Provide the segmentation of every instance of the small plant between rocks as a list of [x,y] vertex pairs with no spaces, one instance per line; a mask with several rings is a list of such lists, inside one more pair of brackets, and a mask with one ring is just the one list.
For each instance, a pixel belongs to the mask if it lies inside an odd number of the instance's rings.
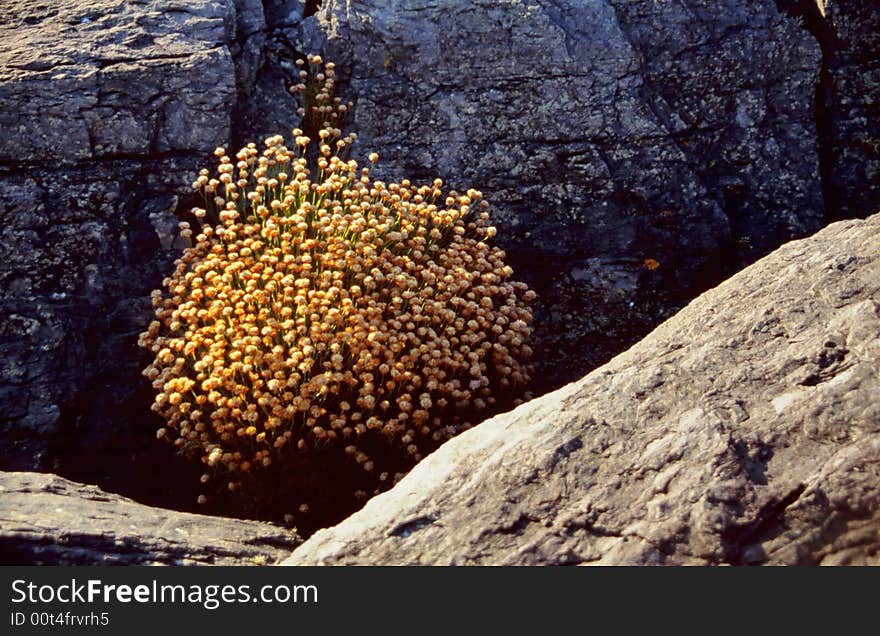
[[262,152],[252,143],[231,157],[219,147],[216,175],[203,169],[192,186],[205,200],[180,227],[181,236],[192,241],[152,299],[156,318],[138,342],[156,357],[144,371],[156,393],[152,408],[165,422],[156,435],[204,466],[202,503],[216,512],[284,519],[301,527],[337,521],[358,507],[367,496],[388,488],[428,452],[491,414],[519,402],[529,381],[532,291],[513,279],[503,251],[492,242],[496,233],[479,190],[445,192],[440,178],[428,184],[388,183],[370,178],[370,169],[347,157],[357,136],[343,131],[348,105],[335,96],[335,66],[314,55],[299,61],[301,82],[290,90],[300,101],[301,128],[294,129],[291,146],[280,135],[267,138]]

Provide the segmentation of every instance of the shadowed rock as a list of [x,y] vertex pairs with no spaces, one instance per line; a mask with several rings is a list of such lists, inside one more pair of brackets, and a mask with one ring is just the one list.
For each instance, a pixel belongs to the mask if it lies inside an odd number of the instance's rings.
[[866,220],[835,223],[809,239],[791,242],[697,299],[635,346],[581,380],[488,421],[454,439],[429,456],[389,492],[372,499],[365,508],[334,528],[319,531],[284,563],[295,564],[880,564],[880,305],[880,214]]
[[[4,469],[64,472],[82,480],[121,483],[145,498],[167,499],[182,480],[173,478],[174,470],[145,470],[159,454],[170,465],[169,452],[150,439],[149,386],[140,375],[146,357],[136,347],[137,336],[151,321],[149,292],[160,284],[184,244],[177,235],[176,207],[188,208],[189,184],[214,147],[228,143],[238,86],[248,85],[263,12],[259,0],[199,0],[194,2],[97,0],[88,2],[0,2],[0,232],[0,467]],[[128,472],[155,475],[155,482],[142,488],[143,478],[130,479]],[[196,495],[184,490],[180,499],[192,503]]]
[[820,147],[823,151],[823,176],[829,217],[835,219],[869,215],[880,207],[880,70],[880,3],[857,0],[814,0],[822,9],[819,15],[807,13],[807,23],[822,45],[823,63],[820,88],[816,104],[820,127]]
[[75,483],[51,474],[0,472],[0,565],[194,565],[199,564],[232,565],[273,564],[299,543],[297,535],[289,530],[269,524],[177,512],[148,507],[90,486]]

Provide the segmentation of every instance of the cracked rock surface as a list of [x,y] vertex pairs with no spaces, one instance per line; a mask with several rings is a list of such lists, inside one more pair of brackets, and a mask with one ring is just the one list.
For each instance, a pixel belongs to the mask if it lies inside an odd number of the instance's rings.
[[153,2],[123,2],[119,0],[100,0],[86,3],[30,3],[24,10],[14,3],[3,3],[0,12],[0,110],[5,133],[0,140],[0,160],[7,162],[55,159],[94,159],[116,155],[141,155],[175,151],[201,152],[229,136],[229,112],[235,93],[233,62],[228,44],[234,36],[236,14],[228,2],[217,0],[183,3],[172,0]]
[[809,238],[789,243],[700,297],[636,345],[581,380],[488,421],[441,446],[391,490],[336,527],[316,532],[284,564],[880,564],[880,313],[880,214],[866,220],[837,222]]
[[270,524],[184,513],[148,507],[91,486],[75,483],[54,475],[24,472],[0,472],[0,561],[5,565],[249,565],[275,563],[300,542],[293,532]]

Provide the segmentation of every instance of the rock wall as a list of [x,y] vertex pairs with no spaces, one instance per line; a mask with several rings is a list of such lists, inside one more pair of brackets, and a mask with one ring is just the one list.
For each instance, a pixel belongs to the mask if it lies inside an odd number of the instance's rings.
[[808,13],[806,20],[822,45],[824,54],[821,89],[817,97],[817,107],[821,115],[820,142],[824,147],[823,175],[830,218],[863,217],[880,209],[880,101],[876,98],[880,90],[880,4],[855,0],[816,0],[821,14]]
[[822,60],[814,103],[820,163],[820,175],[823,191],[826,220],[866,216],[875,212],[880,206],[880,105],[876,97],[880,86],[880,4],[856,0],[777,0],[780,8],[800,22],[816,39],[822,49]]
[[128,2],[103,0],[67,3],[3,3],[0,7],[0,172],[0,314],[0,455],[4,469],[94,471],[96,479],[113,473],[130,476],[132,459],[159,449],[149,438],[147,388],[138,373],[145,361],[135,341],[150,319],[149,291],[157,287],[182,246],[176,242],[176,209],[184,203],[188,183],[214,147],[227,143],[236,98],[236,60],[243,59],[239,15],[232,3],[224,0]]
[[450,441],[420,463],[401,482],[336,527],[318,531],[285,564],[467,564],[522,565],[600,564],[605,565],[880,564],[880,301],[880,214],[866,220],[837,222],[808,239],[790,243],[701,296],[635,346],[581,380],[492,419]]
[[157,503],[194,502],[185,471],[153,437],[149,388],[138,373],[147,360],[134,343],[150,319],[148,292],[159,285],[181,247],[175,240],[175,214],[192,206],[187,185],[216,145],[236,145],[290,128],[294,107],[285,90],[295,76],[294,61],[306,51],[322,51],[337,61],[345,95],[357,102],[352,122],[361,135],[360,152],[379,151],[385,177],[443,177],[453,185],[478,186],[496,206],[500,239],[520,275],[541,294],[537,315],[537,392],[573,380],[627,347],[700,291],[783,241],[812,231],[831,217],[866,214],[878,202],[877,135],[876,9],[864,3],[835,0],[819,6],[808,0],[737,0],[476,2],[371,0],[355,3],[292,0],[78,1],[0,4],[0,317],[0,469],[55,471]]

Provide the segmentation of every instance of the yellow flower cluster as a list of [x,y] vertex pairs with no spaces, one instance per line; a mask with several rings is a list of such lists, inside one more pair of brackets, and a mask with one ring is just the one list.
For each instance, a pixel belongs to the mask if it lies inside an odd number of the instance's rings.
[[252,143],[230,158],[222,148],[214,151],[219,160],[216,176],[203,169],[192,187],[205,196],[205,206],[192,210],[199,229],[181,222],[181,235],[193,240],[153,298],[156,317],[139,342],[156,356],[144,372],[156,391],[153,408],[166,422],[157,434],[208,466],[203,482],[220,473],[231,491],[240,488],[243,478],[279,461],[296,461],[297,454],[331,446],[386,484],[393,478],[369,451],[378,444],[402,455],[410,465],[441,442],[469,427],[489,411],[501,395],[512,396],[527,383],[531,314],[526,304],[535,296],[524,284],[512,281],[503,251],[490,242],[495,233],[479,191],[444,193],[440,179],[426,185],[371,180],[368,169],[344,158],[356,137],[340,130],[347,107],[333,96],[334,66],[313,55],[293,92],[307,97],[306,118],[321,123],[313,140],[298,128],[289,147],[281,136],[270,137],[261,152]]

